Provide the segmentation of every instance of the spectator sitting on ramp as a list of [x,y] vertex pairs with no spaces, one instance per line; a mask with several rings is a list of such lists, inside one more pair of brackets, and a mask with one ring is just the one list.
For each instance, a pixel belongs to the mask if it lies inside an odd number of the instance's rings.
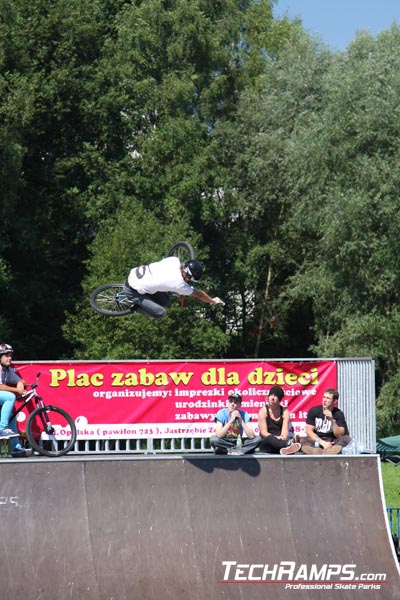
[[338,391],[333,389],[326,389],[323,395],[322,404],[311,408],[306,419],[306,429],[307,439],[303,442],[302,451],[306,454],[340,454],[342,450],[351,440],[345,418],[344,413],[336,407],[339,397]]
[[250,423],[251,417],[246,411],[240,410],[242,399],[241,394],[234,392],[229,394],[226,403],[226,407],[218,411],[215,417],[216,427],[215,435],[210,438],[211,445],[214,449],[215,454],[228,454],[228,450],[235,450],[238,441],[245,435],[242,441],[241,453],[247,454],[254,452],[261,442],[261,437],[255,435],[252,425]]
[[260,432],[262,439],[260,447],[261,452],[274,454],[289,455],[298,452],[301,448],[301,444],[292,440],[289,436],[289,427],[290,415],[289,410],[280,404],[284,396],[284,390],[279,386],[274,386],[269,390],[267,402],[264,407],[261,408],[258,414],[258,419]]

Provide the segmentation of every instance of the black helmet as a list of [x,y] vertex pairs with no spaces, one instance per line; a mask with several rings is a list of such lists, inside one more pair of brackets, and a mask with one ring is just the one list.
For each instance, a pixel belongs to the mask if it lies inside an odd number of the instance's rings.
[[196,282],[200,280],[202,276],[203,270],[202,266],[200,262],[196,260],[190,260],[185,263],[183,269],[185,273],[189,276],[192,281]]
[[240,393],[239,392],[231,391],[228,394],[228,398],[231,400],[242,401],[242,397]]
[[6,344],[0,344],[0,355],[6,354],[10,352],[13,353],[14,351],[12,347],[10,345]]

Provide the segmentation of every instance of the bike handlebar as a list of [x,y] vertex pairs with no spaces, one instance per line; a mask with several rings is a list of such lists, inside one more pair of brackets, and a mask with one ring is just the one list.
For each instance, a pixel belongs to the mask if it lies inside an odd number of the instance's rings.
[[30,384],[25,384],[31,389],[25,391],[17,397],[17,399],[21,399],[25,397],[29,394],[31,393],[31,391],[38,387],[38,381],[41,374],[39,371],[36,376],[36,379],[34,383]]

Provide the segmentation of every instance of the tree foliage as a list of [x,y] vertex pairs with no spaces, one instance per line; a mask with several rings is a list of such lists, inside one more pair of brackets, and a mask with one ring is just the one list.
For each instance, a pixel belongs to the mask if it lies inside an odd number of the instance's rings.
[[316,46],[302,33],[292,37],[276,59],[267,63],[258,87],[242,93],[235,119],[216,125],[213,137],[222,145],[226,160],[223,192],[209,199],[210,227],[224,233],[224,262],[229,262],[230,301],[227,310],[229,322],[235,324],[230,348],[241,355],[304,356],[309,352],[317,356],[372,356],[376,360],[378,390],[382,384],[386,403],[377,402],[387,432],[398,428],[397,400],[389,383],[399,372],[397,338],[399,272],[397,191],[398,187],[398,82],[395,75],[400,57],[399,30],[394,28],[375,39],[364,34],[357,38],[346,53],[334,53]]

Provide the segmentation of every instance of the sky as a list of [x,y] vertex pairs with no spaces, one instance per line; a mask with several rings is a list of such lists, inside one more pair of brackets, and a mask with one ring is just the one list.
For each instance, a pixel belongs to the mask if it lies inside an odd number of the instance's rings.
[[291,19],[298,18],[302,20],[304,29],[310,34],[317,35],[334,50],[344,50],[355,37],[358,30],[366,30],[374,36],[384,29],[390,29],[394,20],[400,26],[400,0],[276,0],[274,11],[274,16],[279,18],[286,15]]

